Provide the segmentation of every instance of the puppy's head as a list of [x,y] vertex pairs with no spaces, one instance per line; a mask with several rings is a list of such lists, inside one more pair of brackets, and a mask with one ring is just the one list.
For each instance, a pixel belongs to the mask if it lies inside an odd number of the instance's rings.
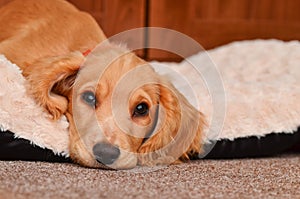
[[[87,58],[80,69],[78,68],[56,76],[60,78],[49,84],[50,97],[45,100],[46,105],[63,100],[55,106],[45,105],[50,113],[66,114],[70,123],[70,155],[72,159],[82,165],[90,167],[108,167],[116,169],[123,169],[132,168],[138,165],[146,165],[169,164],[179,160],[187,160],[188,156],[201,151],[201,140],[204,118],[174,87],[169,81],[159,75],[144,61],[125,49],[112,45],[109,45],[95,49]],[[63,72],[64,66],[60,66]],[[49,109],[55,107],[55,111]]]

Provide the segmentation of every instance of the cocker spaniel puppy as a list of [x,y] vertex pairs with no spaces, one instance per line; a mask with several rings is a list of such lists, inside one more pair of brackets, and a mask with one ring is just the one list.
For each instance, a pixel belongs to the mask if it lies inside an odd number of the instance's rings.
[[[29,91],[40,105],[46,109],[56,119],[66,115],[70,124],[69,130],[70,142],[69,149],[72,160],[84,166],[98,168],[128,169],[140,165],[155,165],[168,164],[180,161],[188,160],[190,155],[201,153],[204,118],[166,78],[157,74],[149,64],[126,49],[109,43],[94,19],[89,15],[79,11],[68,3],[62,0],[17,0],[5,6],[0,9],[0,52],[13,62],[19,65],[29,83]],[[88,56],[82,54],[90,49],[94,49]],[[55,132],[48,132],[53,134],[55,137]]]

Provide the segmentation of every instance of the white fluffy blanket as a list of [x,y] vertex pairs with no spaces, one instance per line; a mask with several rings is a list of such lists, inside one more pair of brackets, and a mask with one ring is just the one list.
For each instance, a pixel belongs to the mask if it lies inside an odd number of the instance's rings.
[[[257,136],[263,136],[272,132],[278,132],[291,133],[297,129],[300,125],[300,104],[298,100],[300,99],[300,44],[298,41],[288,42],[284,42],[276,40],[255,40],[251,41],[236,42],[208,51],[208,53],[221,75],[224,85],[226,97],[226,114],[223,129],[216,139],[233,139],[238,137]],[[0,56],[0,126],[2,130],[9,130],[15,133],[15,136],[30,140],[33,144],[50,149],[59,154],[68,155],[68,124],[65,118],[55,123],[50,120],[50,116],[34,103],[33,99],[28,96],[25,91],[25,86],[26,82],[22,76],[18,67],[6,60],[4,56]],[[199,106],[210,122],[212,117],[213,111],[209,89],[196,86],[200,89]],[[192,87],[203,80],[193,79],[193,72],[186,70],[188,63],[184,62],[178,64],[172,63],[167,63],[168,66],[191,78]],[[204,68],[210,65],[202,59],[205,52],[201,52],[189,58]],[[179,89],[185,91],[185,85],[180,85],[177,79],[172,79]],[[188,94],[185,95],[189,98]]]
[[[208,51],[209,59],[205,52],[201,52],[188,58],[188,60],[202,68],[201,71],[209,71],[213,61],[222,78],[226,97],[225,101],[226,107],[226,111],[223,128],[216,137],[211,130],[206,137],[216,139],[228,139],[232,140],[238,137],[243,137],[256,136],[260,137],[272,132],[277,133],[294,133],[300,125],[300,41],[285,42],[277,40],[253,40],[249,41],[236,42]],[[219,114],[219,110],[212,106],[212,97],[210,92],[211,88],[205,86],[205,78],[201,79],[193,74],[195,71],[190,70],[189,63],[184,61],[184,62],[177,64],[166,63],[179,73],[184,75],[190,79],[190,84],[198,93],[199,106],[201,110],[206,116],[210,124],[213,114]],[[188,90],[187,85],[183,85],[178,79],[173,79],[173,82],[181,92]],[[186,98],[191,99],[191,94],[185,93]]]
[[54,153],[68,156],[68,123],[65,117],[57,122],[53,122],[49,114],[43,111],[26,92],[26,82],[21,73],[20,69],[14,64],[8,61],[4,56],[0,55],[0,76],[1,74],[0,83],[0,127],[2,131],[9,130],[15,133],[15,137],[23,138],[32,141],[30,142],[41,147],[51,149]]

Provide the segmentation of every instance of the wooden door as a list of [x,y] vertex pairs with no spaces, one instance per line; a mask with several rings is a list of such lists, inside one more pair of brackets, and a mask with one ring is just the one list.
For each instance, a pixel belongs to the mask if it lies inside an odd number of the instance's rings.
[[[118,33],[129,29],[147,26],[161,27],[173,29],[183,33],[194,39],[202,45],[205,49],[209,49],[234,41],[240,40],[262,38],[262,39],[273,38],[284,40],[291,40],[295,39],[300,40],[300,0],[68,0],[81,10],[89,12],[95,18],[102,28],[105,34],[109,37]],[[156,38],[142,32],[124,41],[125,43],[135,41],[138,43],[146,43],[150,44],[154,42],[159,43],[175,43],[174,38],[161,36]],[[151,49],[140,51],[139,54],[150,59],[169,60],[178,59],[179,56]],[[0,6],[10,1],[12,0],[0,0]]]
[[4,5],[10,1],[12,0],[0,0],[0,7]]
[[[300,40],[300,1],[298,0],[209,0],[165,0],[161,1],[155,0],[149,0],[149,26],[155,26],[168,28],[177,30],[195,39],[206,49],[210,49],[220,45],[228,43],[232,41],[259,38],[276,38],[284,40],[291,40],[296,39]],[[149,57],[153,59],[173,59],[174,55],[168,54],[153,50],[149,50]],[[162,40],[159,42],[176,42],[171,38],[149,38],[150,45],[153,40]]]

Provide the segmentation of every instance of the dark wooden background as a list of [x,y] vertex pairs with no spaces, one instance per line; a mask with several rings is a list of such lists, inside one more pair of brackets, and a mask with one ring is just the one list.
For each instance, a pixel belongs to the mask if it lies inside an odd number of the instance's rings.
[[[191,37],[200,43],[206,49],[210,49],[234,41],[240,40],[262,38],[262,39],[273,38],[284,40],[300,40],[300,0],[183,0],[83,0],[68,0],[80,9],[88,12],[92,14],[100,25],[108,37],[125,30],[139,27],[152,26],[163,27],[173,29],[181,32]],[[172,54],[154,50],[146,50],[140,55],[149,59],[172,60],[177,58]],[[151,38],[144,34],[139,35],[146,43],[156,42],[163,42],[170,43],[174,42],[174,38],[170,37]],[[0,0],[0,5],[8,2],[11,0]]]

